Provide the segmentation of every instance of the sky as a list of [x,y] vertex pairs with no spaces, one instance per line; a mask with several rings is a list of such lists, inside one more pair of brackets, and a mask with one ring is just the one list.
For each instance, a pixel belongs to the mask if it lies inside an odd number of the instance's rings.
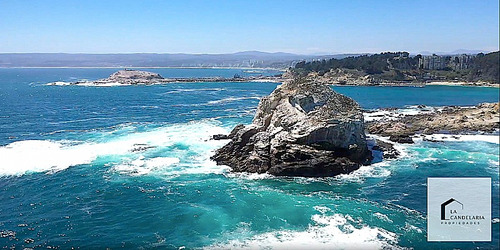
[[34,52],[79,53],[230,53],[253,50],[269,52],[285,52],[303,54],[349,53],[375,53],[385,51],[407,51],[412,53],[429,52],[449,52],[461,49],[495,51],[499,49],[499,0],[381,0],[375,1],[353,0],[269,0],[250,0],[246,1],[232,0],[181,0],[177,1],[147,0],[75,0],[0,0],[0,53],[30,53]]

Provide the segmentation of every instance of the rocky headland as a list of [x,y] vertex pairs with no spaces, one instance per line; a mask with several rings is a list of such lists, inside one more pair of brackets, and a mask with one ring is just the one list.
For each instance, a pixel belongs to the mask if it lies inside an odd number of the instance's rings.
[[[384,86],[391,87],[395,86],[400,87],[422,87],[435,85],[450,86],[469,86],[492,87],[500,87],[499,84],[482,81],[473,81],[469,82],[465,81],[440,80],[420,80],[410,76],[406,76],[407,80],[403,81],[399,80],[380,79],[375,77],[360,70],[354,69],[348,69],[343,68],[339,69],[331,69],[331,70],[321,74],[317,72],[311,72],[304,76],[311,80],[323,83],[324,84],[346,86]],[[293,75],[293,73],[289,73],[288,75]]]
[[433,112],[427,112],[414,115],[406,115],[398,117],[394,117],[384,118],[373,121],[367,123],[367,131],[371,134],[375,134],[388,137],[391,141],[403,143],[413,143],[412,137],[416,134],[428,135],[433,134],[466,134],[489,133],[499,132],[500,120],[499,103],[483,103],[473,107],[466,107],[450,106],[442,108]]
[[327,85],[318,82],[301,79],[295,79],[284,83],[275,90],[268,96],[261,99],[252,124],[246,126],[242,125],[237,125],[227,137],[219,135],[217,139],[230,139],[230,142],[216,152],[212,159],[219,164],[228,165],[236,172],[267,173],[278,176],[306,176],[310,177],[333,176],[352,172],[364,164],[370,163],[372,156],[367,146],[363,116],[359,105],[350,98],[335,92]]
[[318,72],[312,72],[307,75],[307,77],[314,80],[325,84],[342,85],[351,85],[360,86],[380,84],[381,82],[376,80],[371,76],[367,74],[362,71],[354,69],[333,69],[323,74],[319,74]]

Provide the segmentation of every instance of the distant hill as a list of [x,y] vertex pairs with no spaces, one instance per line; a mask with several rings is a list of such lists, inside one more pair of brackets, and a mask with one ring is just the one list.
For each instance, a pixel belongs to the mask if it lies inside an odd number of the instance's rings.
[[350,55],[303,55],[279,52],[273,53],[254,51],[245,51],[231,54],[161,54],[147,53],[125,54],[79,54],[57,53],[0,53],[0,67],[257,67],[288,68],[293,66],[300,61],[308,61],[319,60],[327,58],[343,58]]
[[304,76],[316,73],[320,76],[333,76],[338,77],[339,74],[347,74],[356,75],[361,78],[370,79],[369,81],[373,83],[390,82],[408,82],[443,81],[459,81],[500,83],[500,78],[499,74],[500,68],[500,55],[498,51],[485,54],[479,53],[476,55],[461,55],[447,56],[438,55],[426,56],[420,55],[412,56],[407,52],[386,52],[378,54],[352,56],[339,59],[335,58],[320,60],[298,62],[292,70],[296,74]]

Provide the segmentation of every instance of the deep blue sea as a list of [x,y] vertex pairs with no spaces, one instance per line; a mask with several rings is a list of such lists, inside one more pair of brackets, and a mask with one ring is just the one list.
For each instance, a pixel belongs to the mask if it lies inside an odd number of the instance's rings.
[[[162,248],[171,249],[194,248],[359,249],[400,248],[430,249],[497,249],[499,242],[499,143],[479,141],[447,142],[420,142],[400,147],[406,152],[402,158],[366,166],[350,174],[329,178],[277,178],[266,175],[230,173],[228,167],[217,165],[208,158],[226,142],[209,140],[212,134],[228,133],[236,124],[251,122],[260,98],[276,89],[277,83],[237,82],[213,83],[176,83],[146,86],[91,87],[77,86],[46,86],[49,82],[103,79],[118,69],[0,69],[0,247],[31,248]],[[492,178],[492,218],[493,242],[471,243],[429,243],[426,239],[426,183],[429,176],[479,176]],[[430,86],[425,88],[381,87],[333,87],[337,91],[355,99],[366,109],[389,107],[401,108],[421,104],[432,106],[455,105],[472,105],[499,100],[499,88]],[[147,69],[167,77],[187,77],[249,75],[241,69]],[[270,76],[279,72],[263,71]]]

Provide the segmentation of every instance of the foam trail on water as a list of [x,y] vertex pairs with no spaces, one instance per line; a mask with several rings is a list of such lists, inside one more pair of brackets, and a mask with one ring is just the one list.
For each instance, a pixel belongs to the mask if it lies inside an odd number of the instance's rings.
[[177,89],[165,92],[159,95],[164,95],[176,93],[193,92],[211,91],[215,92],[227,90],[224,88],[196,88],[192,89]]
[[261,99],[261,97],[255,96],[252,96],[248,97],[231,97],[218,100],[212,101],[208,101],[210,102],[206,103],[210,105],[217,104],[232,102],[242,100],[252,99],[259,100]]
[[171,165],[179,163],[180,159],[172,157],[158,157],[147,160],[146,161],[144,156],[140,156],[138,159],[134,160],[127,164],[116,165],[113,169],[118,172],[122,174],[133,175],[145,175],[150,173],[156,169],[163,167],[171,166]]
[[[431,135],[421,135],[421,138],[425,138],[426,140],[445,141],[452,141],[450,142],[457,141],[482,141],[491,143],[500,144],[500,135],[461,135],[439,134],[433,134]],[[420,140],[420,137],[415,139]]]
[[[144,160],[124,165],[145,167],[150,170],[155,169],[160,165],[165,166],[177,163],[182,159],[172,159],[178,157],[169,157],[159,156],[148,159],[140,159],[141,151],[159,149],[168,150],[172,145],[181,144],[186,146],[196,155],[187,157],[189,161],[196,160],[200,168],[205,166],[205,169],[186,169],[185,172],[202,172],[207,171],[220,172],[225,166],[217,166],[208,159],[212,151],[226,142],[209,140],[210,135],[228,133],[227,129],[219,126],[213,122],[205,121],[185,124],[174,124],[144,132],[127,131],[127,127],[123,133],[123,128],[104,134],[104,138],[100,142],[90,141],[71,142],[67,141],[31,140],[14,142],[0,148],[0,176],[13,175],[21,175],[34,172],[53,172],[60,171],[72,166],[91,163],[99,157],[117,155],[125,159]],[[126,167],[122,166],[116,169],[123,172]]]
[[76,165],[90,163],[96,156],[93,150],[89,151],[89,145],[65,146],[62,142],[42,141],[29,140],[16,142],[0,148],[0,157],[1,161],[0,168],[0,175],[21,175],[30,172],[57,171]]
[[206,247],[206,249],[383,249],[387,248],[398,249],[397,242],[398,238],[396,234],[380,228],[375,227],[363,226],[360,228],[352,225],[353,219],[347,215],[336,214],[329,216],[322,214],[316,214],[311,217],[313,223],[304,231],[299,231],[283,230],[259,234],[246,239],[236,240],[231,240],[227,242],[215,244],[211,246]]
[[365,121],[378,121],[380,120],[389,121],[398,119],[404,116],[409,116],[421,114],[425,114],[434,113],[443,110],[443,107],[418,106],[408,106],[404,108],[392,109],[380,109],[372,110],[363,113]]
[[364,166],[362,166],[358,169],[348,174],[342,174],[335,177],[336,179],[341,180],[357,182],[362,182],[364,179],[369,178],[380,178],[387,177],[391,175],[391,171],[386,167],[389,167],[389,163],[386,161],[382,162],[376,163],[370,165]]

